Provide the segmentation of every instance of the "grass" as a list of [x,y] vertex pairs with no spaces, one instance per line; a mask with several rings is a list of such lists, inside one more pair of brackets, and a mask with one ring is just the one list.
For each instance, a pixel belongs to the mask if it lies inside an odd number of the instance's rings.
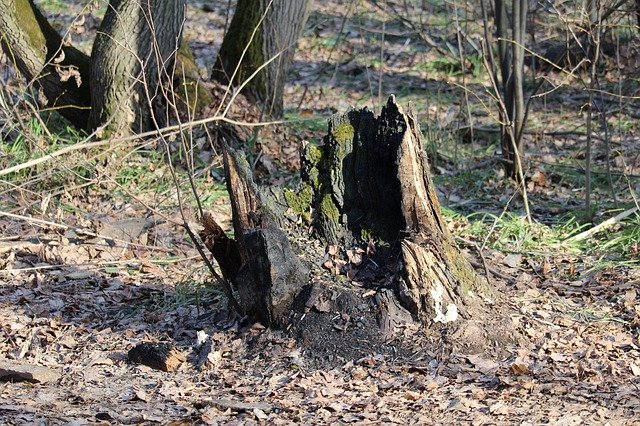
[[591,226],[580,224],[576,218],[568,215],[558,220],[556,225],[551,226],[535,222],[530,224],[522,216],[508,212],[500,215],[486,212],[480,212],[464,215],[449,208],[443,208],[443,214],[455,230],[454,233],[458,236],[476,241],[480,244],[505,253],[519,253],[532,258],[552,256],[582,256],[590,259],[588,271],[609,269],[623,266],[630,267],[640,267],[640,215],[637,214],[614,229],[583,241],[572,241],[567,239]]
[[284,120],[290,122],[286,124],[296,133],[311,132],[318,135],[321,135],[327,131],[327,125],[328,117],[322,116],[305,117],[295,110],[289,110],[284,112]]

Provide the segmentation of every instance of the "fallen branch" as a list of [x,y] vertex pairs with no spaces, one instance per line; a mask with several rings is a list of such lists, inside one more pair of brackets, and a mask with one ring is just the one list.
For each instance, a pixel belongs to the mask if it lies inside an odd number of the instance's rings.
[[105,140],[89,141],[95,134],[94,132],[86,138],[85,141],[65,147],[39,158],[33,159],[17,165],[0,170],[0,176],[7,175],[31,167],[35,166],[74,151],[119,143],[130,142],[134,140],[149,137],[166,135],[180,131],[191,126],[205,125],[214,122],[222,122],[239,126],[254,127],[258,127],[278,124],[289,123],[289,121],[274,121],[255,123],[244,122],[230,119],[223,116],[215,116],[165,127],[150,131],[129,136]]
[[603,230],[610,228],[616,224],[621,223],[624,219],[633,214],[639,210],[638,205],[621,213],[583,232],[573,236],[566,239],[565,242],[571,242],[580,241],[585,239]]

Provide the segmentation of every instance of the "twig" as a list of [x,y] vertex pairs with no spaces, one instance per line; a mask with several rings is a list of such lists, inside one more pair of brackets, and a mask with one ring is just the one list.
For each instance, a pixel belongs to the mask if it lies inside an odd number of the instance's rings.
[[[486,270],[487,271],[493,275],[506,281],[512,284],[516,282],[515,278],[509,275],[505,274],[494,268],[488,267],[485,268],[486,265],[484,265],[472,260],[468,260],[473,267],[478,268],[484,268],[486,274]],[[487,274],[487,278],[488,280],[488,276]]]
[[258,127],[279,124],[285,124],[291,122],[288,120],[280,120],[256,123],[243,122],[230,119],[223,116],[215,116],[186,123],[164,127],[134,135],[106,140],[102,140],[90,142],[88,140],[96,134],[90,135],[85,141],[58,150],[39,158],[35,159],[1,170],[0,171],[0,177],[12,173],[46,162],[50,160],[75,151],[120,143],[129,142],[138,139],[155,136],[163,136],[183,130],[186,125],[194,126],[206,124],[219,121],[240,126],[253,127]]
[[220,283],[225,295],[234,308],[235,312],[241,316],[245,315],[243,310],[233,295],[233,291],[229,282],[218,274],[213,265],[204,251],[196,236],[186,222],[182,225],[193,242],[201,257],[204,261],[207,267],[216,280]]
[[611,227],[621,222],[626,218],[630,216],[636,212],[640,210],[639,206],[636,206],[625,211],[581,233],[573,236],[566,239],[565,242],[571,242],[580,241],[585,239],[601,231]]
[[165,248],[136,243],[131,242],[92,232],[85,229],[73,227],[67,225],[40,219],[24,216],[2,211],[0,211],[0,216],[4,216],[25,221],[31,223],[35,223],[44,226],[50,226],[66,230],[71,230],[79,234],[83,234],[91,237],[104,239],[129,246],[131,246],[153,250],[168,252],[171,250]]

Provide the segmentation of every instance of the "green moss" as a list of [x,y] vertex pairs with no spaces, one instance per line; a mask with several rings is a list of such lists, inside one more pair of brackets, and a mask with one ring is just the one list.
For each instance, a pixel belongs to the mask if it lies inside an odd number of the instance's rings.
[[340,124],[333,129],[332,129],[331,133],[334,139],[340,144],[349,141],[353,140],[355,133],[354,127],[349,123],[345,122]]
[[[28,0],[18,0],[13,2],[15,9],[16,16],[21,20],[19,24],[21,28],[28,37],[30,46],[36,51],[40,51],[46,44],[45,37],[37,21],[34,13]],[[44,59],[44,51],[43,54]]]
[[360,234],[361,239],[366,242],[376,239],[375,238],[373,230],[369,229],[361,229]]
[[322,151],[320,147],[309,144],[309,145],[306,151],[306,156],[309,162],[315,166],[317,166],[320,162],[322,158]]
[[470,266],[463,256],[461,256],[458,250],[454,245],[445,243],[444,248],[445,253],[453,270],[453,274],[459,282],[462,289],[462,294],[465,295],[472,291],[476,291],[478,286],[478,281],[474,271]]
[[331,222],[337,224],[339,219],[340,213],[337,207],[333,201],[330,194],[326,194],[322,199],[320,206],[320,214],[324,217],[326,221]]
[[323,152],[321,148],[310,144],[305,147],[303,155],[303,168],[308,178],[305,178],[308,184],[317,192],[320,190],[319,171],[319,166],[323,156]]
[[214,99],[213,96],[201,81],[191,80],[188,77],[181,81],[182,88],[176,94],[180,100],[188,109],[191,114],[197,114],[203,111],[205,107],[210,106]]
[[313,196],[313,189],[309,184],[303,183],[301,187],[296,191],[289,189],[285,189],[284,194],[285,199],[288,205],[293,211],[296,214],[302,217],[305,222],[310,223],[311,221],[311,207]]

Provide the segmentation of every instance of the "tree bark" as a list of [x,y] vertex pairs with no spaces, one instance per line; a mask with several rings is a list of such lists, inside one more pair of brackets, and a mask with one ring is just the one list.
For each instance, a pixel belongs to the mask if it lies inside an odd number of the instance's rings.
[[203,111],[214,102],[214,97],[210,90],[203,84],[195,58],[187,43],[183,40],[177,53],[176,60],[176,67],[174,81],[174,88],[176,96],[180,106],[179,110],[184,112],[187,119],[191,119]]
[[[283,112],[283,99],[284,85],[293,60],[296,42],[304,28],[312,0],[296,0],[292,1],[278,0],[239,0],[232,20],[223,42],[212,72],[212,78],[237,87],[243,87],[244,94],[263,105],[265,113],[272,117],[280,117]],[[269,60],[270,62],[261,69]]]
[[64,43],[61,37],[49,24],[31,0],[0,0],[1,11],[0,16],[0,45],[9,59],[23,75],[29,83],[33,83],[39,92],[38,101],[50,108],[55,109],[77,127],[86,128],[89,115],[90,97],[89,83],[90,67],[89,57],[75,48]]
[[[240,255],[240,268],[230,268],[236,276],[226,278],[237,284],[240,302],[245,314],[267,326],[280,326],[284,324],[287,311],[291,308],[295,297],[308,280],[308,269],[301,263],[293,252],[286,236],[280,227],[278,216],[268,195],[261,192],[253,181],[251,171],[245,157],[229,147],[225,147],[224,162],[233,215],[234,228],[238,249],[230,250],[235,258],[238,251]],[[234,260],[233,265],[239,264]]]
[[494,4],[496,17],[495,22],[498,41],[498,50],[501,82],[503,94],[504,111],[500,111],[501,121],[501,147],[506,169],[508,175],[518,180],[524,156],[524,141],[522,137],[525,125],[524,78],[524,46],[526,31],[526,21],[528,6],[528,0],[512,0],[511,15],[511,34],[508,34],[508,15],[505,0],[495,0]]
[[162,0],[111,0],[93,45],[91,74],[92,96],[91,129],[98,129],[102,138],[152,130],[165,124],[169,111],[166,107],[171,89],[175,56],[180,45],[181,33],[185,10],[185,0],[166,1]]

